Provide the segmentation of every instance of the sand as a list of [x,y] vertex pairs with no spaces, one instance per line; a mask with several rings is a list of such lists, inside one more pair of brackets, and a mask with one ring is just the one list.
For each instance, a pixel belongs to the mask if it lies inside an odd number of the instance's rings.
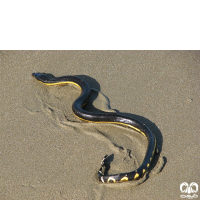
[[[1,66],[1,100],[0,117],[1,123],[0,138],[0,200],[37,200],[90,199],[141,199],[167,199],[181,199],[180,184],[184,182],[200,184],[200,169],[199,164],[200,150],[199,146],[200,112],[200,68],[199,61],[200,51],[0,51]],[[111,155],[113,159],[109,174],[131,171],[137,168],[143,160],[145,153],[147,141],[140,134],[127,128],[115,125],[87,123],[81,121],[75,117],[71,109],[72,103],[80,94],[79,89],[71,85],[62,86],[46,86],[38,82],[30,75],[34,72],[49,73],[55,76],[79,75],[90,84],[93,89],[91,98],[85,108],[96,113],[98,109],[110,112],[116,112],[136,118],[147,125],[154,133],[158,142],[158,148],[160,152],[153,161],[151,170],[142,180],[113,184],[102,184],[97,179],[97,173],[102,159],[105,154]],[[199,190],[195,195],[200,195]]]

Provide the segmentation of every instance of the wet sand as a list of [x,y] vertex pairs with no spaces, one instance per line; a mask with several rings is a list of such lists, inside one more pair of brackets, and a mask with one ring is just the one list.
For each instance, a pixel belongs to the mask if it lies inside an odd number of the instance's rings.
[[[31,200],[95,199],[157,199],[181,199],[180,183],[184,182],[200,184],[199,162],[200,150],[199,146],[200,92],[200,68],[199,64],[200,52],[196,51],[0,51],[1,63],[1,96],[0,167],[0,200]],[[103,184],[98,181],[97,174],[103,156],[107,154],[112,158],[110,174],[135,170],[142,163],[145,153],[147,142],[140,134],[127,128],[115,125],[105,124],[85,123],[75,117],[71,108],[73,102],[80,94],[79,89],[71,85],[61,86],[47,86],[37,81],[30,75],[34,72],[49,73],[55,76],[78,75],[89,83],[93,89],[91,98],[84,109],[96,112],[100,110],[111,112],[118,112],[126,116],[130,116],[146,124],[155,135],[158,142],[158,148],[160,152],[153,161],[150,172],[140,180],[129,182],[113,184]]]

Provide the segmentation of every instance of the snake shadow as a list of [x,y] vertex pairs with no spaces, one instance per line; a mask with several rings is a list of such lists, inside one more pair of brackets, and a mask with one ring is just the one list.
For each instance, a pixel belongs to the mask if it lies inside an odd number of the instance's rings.
[[[150,168],[149,172],[156,166],[159,158],[162,151],[163,142],[163,138],[161,132],[155,123],[154,123],[148,119],[142,116],[130,113],[121,112],[116,109],[112,109],[114,110],[119,114],[123,115],[124,116],[130,117],[139,121],[146,125],[154,134],[156,138],[157,143],[156,152]],[[90,88],[94,89],[98,91],[101,91],[101,89],[100,85],[95,79],[90,77],[91,76],[83,75],[79,75],[76,77],[79,77],[84,80],[89,84]],[[98,93],[95,92],[90,96],[89,100],[85,106],[84,107],[85,110],[95,112],[103,112],[95,107],[94,107],[93,103],[98,96]],[[110,155],[109,157],[105,159],[105,163],[107,163],[106,175],[108,173],[110,164],[109,163],[113,161],[114,157],[114,155]],[[161,172],[167,162],[167,158],[164,156],[163,158],[164,162],[163,166],[161,170]],[[104,96],[107,98],[110,106],[110,102],[108,98],[109,97]]]

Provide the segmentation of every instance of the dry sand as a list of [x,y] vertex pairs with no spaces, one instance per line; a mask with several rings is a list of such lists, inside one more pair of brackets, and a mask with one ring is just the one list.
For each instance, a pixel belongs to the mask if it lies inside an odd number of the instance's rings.
[[[0,118],[1,122],[0,141],[0,200],[24,200],[103,199],[156,199],[181,199],[180,185],[183,181],[189,183],[194,182],[200,185],[199,149],[200,109],[200,51],[195,51],[0,51],[1,66],[1,113]],[[96,174],[100,166],[101,160],[105,154],[112,155],[113,159],[109,173],[116,173],[134,170],[143,160],[147,142],[140,134],[129,129],[114,125],[88,123],[82,122],[73,115],[71,105],[81,92],[71,85],[62,86],[46,86],[38,82],[30,75],[34,72],[52,73],[54,76],[79,75],[94,88],[92,96],[85,109],[95,112],[99,109],[111,112],[119,112],[125,115],[134,117],[146,124],[154,133],[158,142],[158,147],[161,153],[155,157],[150,173],[141,180],[115,184],[103,184],[98,182]],[[131,157],[128,155],[131,149]],[[200,196],[200,192],[195,193]]]

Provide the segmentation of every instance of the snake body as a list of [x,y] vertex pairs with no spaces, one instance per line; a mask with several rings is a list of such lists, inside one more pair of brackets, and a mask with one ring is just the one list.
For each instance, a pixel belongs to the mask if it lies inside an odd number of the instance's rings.
[[90,96],[91,91],[89,85],[85,81],[80,78],[76,76],[49,77],[45,74],[41,73],[34,73],[31,75],[39,81],[47,85],[54,85],[73,84],[77,86],[81,89],[81,95],[73,102],[72,109],[75,115],[82,120],[89,122],[108,123],[112,123],[127,126],[135,130],[140,133],[147,138],[148,142],[147,150],[143,162],[139,168],[133,171],[129,172],[110,175],[104,175],[103,169],[105,165],[104,162],[107,156],[104,157],[101,163],[101,167],[98,172],[98,177],[100,182],[107,183],[113,183],[127,181],[137,180],[143,177],[145,173],[149,170],[150,165],[155,152],[156,144],[156,140],[154,135],[146,125],[132,118],[126,117],[121,115],[117,113],[101,112],[103,113],[95,113],[89,112],[83,109],[83,107],[87,102]]

